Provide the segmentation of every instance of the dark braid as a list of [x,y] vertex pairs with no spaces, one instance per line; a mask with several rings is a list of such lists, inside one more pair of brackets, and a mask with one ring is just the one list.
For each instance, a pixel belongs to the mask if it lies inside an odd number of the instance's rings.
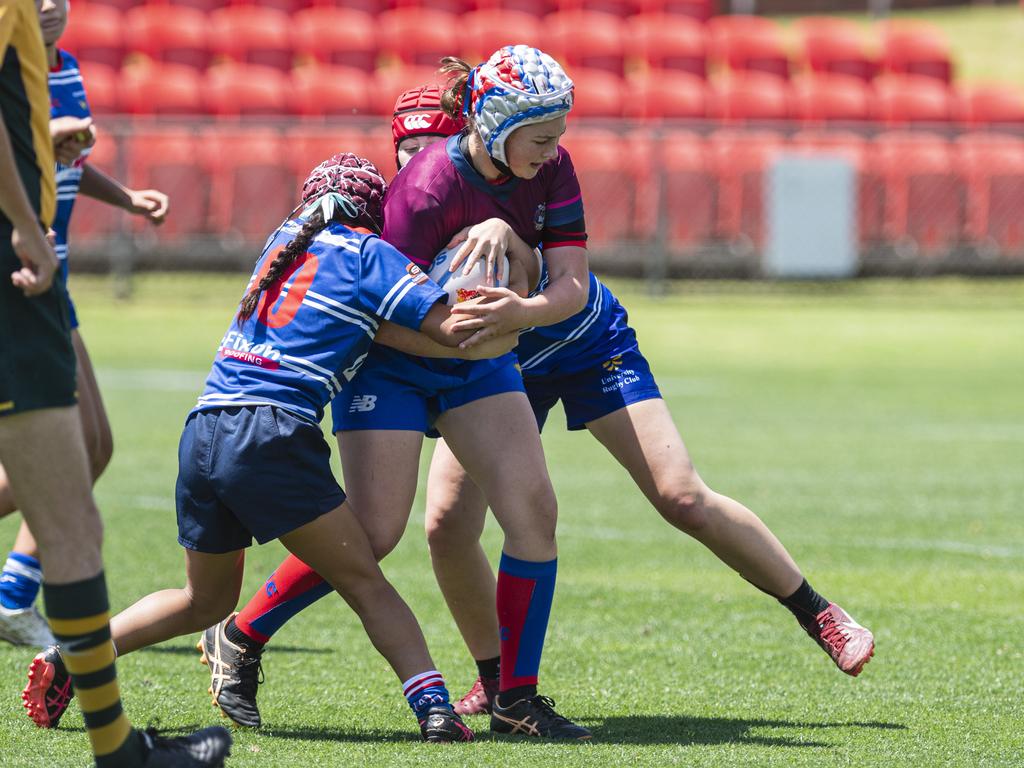
[[258,305],[260,294],[275,285],[283,276],[288,267],[300,256],[307,251],[315,237],[326,227],[321,210],[317,208],[305,221],[299,233],[284,247],[271,264],[265,276],[250,291],[242,300],[237,317],[239,324],[250,318]]

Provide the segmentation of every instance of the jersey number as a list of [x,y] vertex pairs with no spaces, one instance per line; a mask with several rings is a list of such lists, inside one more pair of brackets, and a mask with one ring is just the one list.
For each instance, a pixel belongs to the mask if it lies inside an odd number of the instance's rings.
[[[258,304],[256,314],[259,322],[270,328],[281,328],[293,320],[316,274],[318,267],[318,257],[306,251],[294,260],[284,272],[281,279],[263,293]],[[257,283],[264,278],[274,260],[285,247],[280,246],[268,255],[256,278]],[[278,303],[285,285],[293,275],[297,276],[288,288],[282,300]]]

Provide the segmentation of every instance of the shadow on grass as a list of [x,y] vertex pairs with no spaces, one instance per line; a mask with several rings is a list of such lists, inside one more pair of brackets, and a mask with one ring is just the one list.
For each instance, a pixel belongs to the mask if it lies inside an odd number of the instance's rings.
[[889,730],[907,730],[903,724],[873,721],[826,722],[802,722],[781,720],[672,716],[627,716],[604,718],[581,718],[583,724],[590,728],[595,742],[623,744],[681,744],[710,745],[735,743],[790,747],[827,747],[833,745],[820,741],[810,741],[795,735],[761,735],[750,733],[753,728],[778,728],[820,731],[827,729],[858,728]]
[[[797,735],[755,735],[750,730],[758,728],[781,728],[820,731],[826,729],[861,728],[899,731],[906,730],[903,724],[871,721],[829,722],[800,722],[780,720],[657,716],[631,716],[604,718],[581,718],[583,724],[592,729],[595,744],[663,744],[692,745],[747,744],[781,747],[830,747],[834,745],[823,741],[804,740]],[[350,731],[332,728],[292,726],[287,728],[265,727],[257,732],[261,737],[349,743],[403,743],[420,740],[416,731]],[[486,729],[486,720],[482,727],[471,721],[478,739],[524,743],[515,737],[492,737]],[[552,743],[545,740],[537,740],[538,745]]]
[[294,726],[283,728],[267,726],[252,732],[262,737],[314,741],[327,741],[347,743],[404,743],[421,741],[419,733],[411,728],[405,731],[395,730],[365,731],[350,731],[337,728],[330,728],[306,726]]
[[[198,656],[198,652],[194,645],[184,646],[169,646],[157,645],[139,649],[134,653],[154,653],[172,655]],[[316,649],[298,646],[278,645],[274,645],[266,652],[275,654],[280,653],[288,654],[289,653],[297,654],[302,653],[322,653],[323,649]]]

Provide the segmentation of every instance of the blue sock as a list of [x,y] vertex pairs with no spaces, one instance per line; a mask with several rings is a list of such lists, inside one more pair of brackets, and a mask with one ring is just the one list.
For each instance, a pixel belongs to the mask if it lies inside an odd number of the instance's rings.
[[14,610],[30,608],[34,604],[40,589],[43,574],[39,560],[30,556],[15,552],[10,552],[0,578],[0,606],[10,610]]
[[449,701],[449,694],[442,675],[436,670],[430,670],[411,678],[403,683],[403,692],[417,719],[422,719],[430,708],[439,707],[450,708]]

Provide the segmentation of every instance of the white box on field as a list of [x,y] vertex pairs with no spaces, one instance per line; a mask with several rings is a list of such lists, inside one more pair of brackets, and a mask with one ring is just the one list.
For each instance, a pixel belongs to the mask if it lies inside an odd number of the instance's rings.
[[781,278],[844,278],[853,276],[857,269],[856,172],[851,163],[843,157],[824,154],[812,155],[783,153],[778,156],[766,175],[766,194],[767,240],[763,268],[765,276]]

